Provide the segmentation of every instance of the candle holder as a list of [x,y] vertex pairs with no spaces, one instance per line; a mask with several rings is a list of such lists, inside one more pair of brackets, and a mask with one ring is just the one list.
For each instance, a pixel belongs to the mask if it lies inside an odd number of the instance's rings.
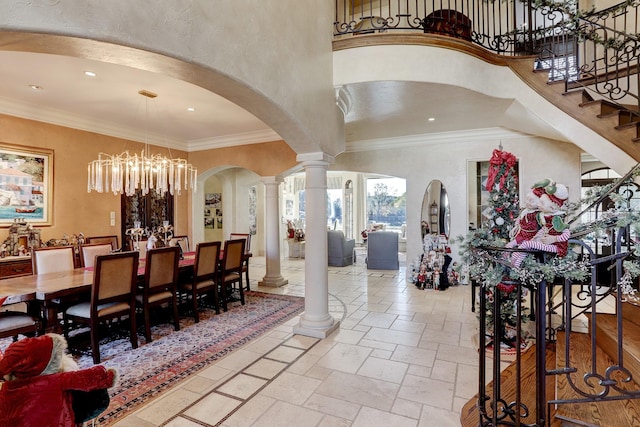
[[157,228],[157,234],[159,238],[163,242],[164,246],[168,247],[171,239],[173,238],[173,228],[169,223],[169,221],[163,221],[163,225]]
[[143,237],[148,235],[147,230],[141,228],[141,221],[134,221],[134,227],[130,228],[125,231],[125,235],[129,236],[132,242],[132,249],[136,251],[140,251],[140,241]]

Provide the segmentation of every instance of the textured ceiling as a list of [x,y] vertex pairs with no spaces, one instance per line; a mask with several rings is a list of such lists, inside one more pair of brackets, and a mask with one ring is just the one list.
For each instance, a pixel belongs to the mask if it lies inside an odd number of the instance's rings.
[[[167,145],[187,151],[278,139],[277,135],[261,121],[240,107],[213,93],[191,84],[159,74],[106,63],[54,55],[18,52],[0,51],[0,112],[13,115],[160,145]],[[346,142],[353,142],[427,134],[501,127],[522,132],[562,139],[557,133],[532,117],[520,105],[513,106],[513,100],[488,97],[466,89],[444,85],[413,82],[380,81],[345,86],[351,98],[351,109],[345,120]],[[154,99],[147,99],[137,93],[143,88],[159,95]],[[88,70],[95,72],[97,77],[88,77],[83,73]],[[40,86],[40,90],[31,89],[30,85]],[[187,111],[188,107],[196,108],[194,112]]]

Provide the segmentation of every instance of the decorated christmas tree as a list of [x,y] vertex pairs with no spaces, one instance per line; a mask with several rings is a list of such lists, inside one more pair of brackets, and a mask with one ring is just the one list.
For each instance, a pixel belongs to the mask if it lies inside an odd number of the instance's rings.
[[503,240],[505,244],[510,239],[509,235],[519,211],[517,160],[514,155],[508,152],[497,149],[493,151],[488,173],[488,177],[485,186],[486,190],[490,192],[489,199],[489,206],[483,213],[486,219],[482,227],[490,232],[496,240]]
[[[489,206],[483,213],[485,219],[479,234],[485,234],[483,240],[488,242],[488,247],[502,248],[510,239],[510,233],[514,226],[514,221],[518,216],[519,208],[517,158],[511,153],[497,149],[492,154],[485,188],[489,193]],[[485,287],[486,298],[492,302],[498,291],[500,295],[500,310],[503,326],[499,334],[498,340],[510,346],[512,340],[506,335],[505,326],[512,327],[516,325],[516,314],[517,294],[515,286],[509,282],[505,283],[507,276],[507,266],[503,264],[501,260],[487,262],[482,262],[482,267],[488,280]],[[488,304],[486,316],[487,325],[491,330],[494,320],[494,312],[492,304]],[[523,310],[522,301],[519,302]]]

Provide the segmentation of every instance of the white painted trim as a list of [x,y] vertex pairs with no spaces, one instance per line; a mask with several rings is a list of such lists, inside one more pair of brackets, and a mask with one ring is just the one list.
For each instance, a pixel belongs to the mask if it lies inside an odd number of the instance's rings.
[[219,137],[188,141],[188,152],[200,151],[209,149],[243,145],[260,143],[283,140],[283,138],[274,131],[270,129],[265,130],[228,135]]
[[534,136],[501,128],[487,128],[485,129],[478,129],[417,135],[354,141],[347,142],[345,152],[355,152],[387,149],[391,148],[396,149],[422,146],[426,145],[441,144],[454,142],[480,140],[490,140],[526,138],[536,137]]
[[77,115],[72,115],[60,110],[39,106],[23,102],[0,97],[0,113],[22,118],[80,130],[139,142],[161,147],[165,147],[190,152],[234,146],[283,140],[278,134],[270,129],[211,138],[187,141],[168,138],[166,135],[153,134],[145,129],[134,130],[136,129],[125,128],[121,125],[104,121],[98,121]]

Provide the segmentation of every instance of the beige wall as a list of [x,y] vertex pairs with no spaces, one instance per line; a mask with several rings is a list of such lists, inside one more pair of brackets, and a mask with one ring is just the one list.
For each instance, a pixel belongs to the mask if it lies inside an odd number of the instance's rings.
[[[99,152],[114,154],[125,150],[138,151],[143,150],[143,144],[126,140],[0,114],[0,143],[54,149],[53,164],[53,224],[49,227],[41,227],[42,241],[82,232],[85,236],[115,234],[120,236],[121,198],[110,193],[87,193],[87,163],[96,158]],[[295,164],[295,153],[283,142],[276,142],[189,153],[173,150],[171,155],[188,158],[202,172],[220,165],[234,165],[253,170],[260,175],[272,176],[280,173]],[[175,196],[175,235],[187,234],[191,236],[191,192],[183,192],[181,196]],[[116,211],[116,226],[110,226],[109,214]],[[151,146],[152,153],[165,152],[161,147]],[[0,241],[7,236],[0,227]],[[204,189],[200,188],[198,194],[203,194]]]
[[[43,242],[52,238],[61,238],[66,233],[70,235],[82,232],[85,236],[120,234],[121,220],[120,197],[109,193],[87,193],[87,164],[97,157],[98,152],[117,153],[127,150],[140,151],[144,144],[82,131],[4,115],[0,115],[0,142],[27,146],[53,149],[53,219],[51,227],[41,227],[41,234]],[[177,228],[179,233],[187,229],[187,210],[182,201],[188,197],[184,194],[176,199]],[[116,225],[111,227],[109,215],[111,211],[116,212]],[[185,157],[186,153],[172,150],[173,155]],[[153,146],[153,152],[164,151]],[[6,238],[0,229],[0,240]]]

